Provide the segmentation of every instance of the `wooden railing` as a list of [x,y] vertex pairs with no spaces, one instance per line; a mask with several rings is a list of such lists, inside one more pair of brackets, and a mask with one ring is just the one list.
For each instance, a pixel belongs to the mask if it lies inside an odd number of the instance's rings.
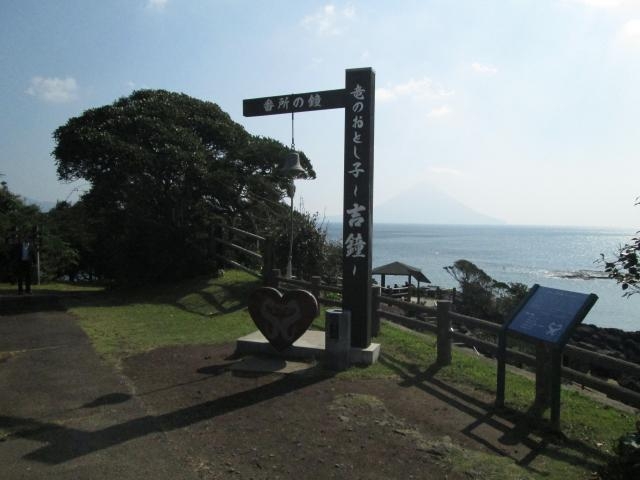
[[[437,337],[437,362],[441,365],[450,365],[452,360],[451,351],[453,341],[474,348],[490,355],[498,355],[498,344],[452,329],[454,324],[461,325],[496,337],[502,329],[500,325],[484,320],[464,315],[451,311],[451,301],[438,301],[436,309],[380,296],[379,302],[404,309],[427,314],[432,317],[423,320],[377,308],[375,311],[377,316],[401,323],[410,328],[426,330],[435,333]],[[591,375],[563,366],[561,377],[600,392],[611,398],[640,409],[640,393]],[[563,357],[568,360],[579,361],[594,367],[606,369],[640,378],[640,365],[597,353],[572,345],[567,345],[563,350]],[[513,349],[507,349],[507,362],[518,365],[526,365],[535,369],[540,366],[541,359],[528,353]]]
[[[263,237],[253,233],[242,230],[238,228],[226,225],[217,225],[214,230],[213,240],[216,259],[223,263],[239,269],[257,278],[266,278],[270,271],[273,264],[273,241],[268,237]],[[259,261],[262,271],[258,272],[253,268],[231,258],[226,249],[240,253],[240,257],[251,258]],[[256,251],[250,249],[233,242],[238,238],[246,238],[256,241]]]
[[311,281],[306,281],[298,279],[283,277],[279,269],[274,269],[267,279],[266,284],[269,286],[286,290],[294,288],[299,288],[308,289],[316,298],[320,304],[335,307],[341,307],[342,301],[328,297],[322,293],[341,294],[342,290],[339,286],[322,283],[321,276],[315,276],[311,277]]

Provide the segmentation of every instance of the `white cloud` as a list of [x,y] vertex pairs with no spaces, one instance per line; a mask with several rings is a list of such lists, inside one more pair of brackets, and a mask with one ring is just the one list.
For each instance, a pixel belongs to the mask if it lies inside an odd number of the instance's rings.
[[446,116],[451,114],[452,113],[452,109],[447,105],[442,105],[442,106],[431,109],[427,115],[428,118],[438,118]]
[[389,101],[406,96],[415,100],[436,99],[447,97],[454,94],[454,90],[447,90],[439,86],[434,85],[431,79],[425,77],[420,80],[411,79],[405,83],[393,85],[388,87],[381,87],[376,90],[376,99],[380,101]]
[[462,172],[459,170],[447,167],[433,166],[434,167],[429,167],[427,170],[432,173],[439,174],[447,175],[458,176],[462,175]]
[[356,15],[355,7],[348,5],[339,11],[334,4],[327,4],[313,14],[305,16],[301,22],[303,26],[321,36],[340,35],[343,31],[344,27],[343,25],[345,21],[350,21],[354,19]]
[[498,68],[492,65],[488,64],[483,64],[478,62],[474,62],[470,65],[474,72],[483,75],[491,76],[498,73]]
[[342,11],[343,14],[345,18],[354,18],[355,16],[355,7],[352,6],[354,5],[347,5]]
[[633,19],[626,22],[618,31],[616,40],[619,45],[627,47],[640,47],[640,19]]
[[168,0],[148,0],[147,3],[147,8],[155,10],[164,10],[168,2]]
[[628,5],[632,5],[638,1],[636,0],[564,0],[565,3],[569,3],[578,4],[590,7],[611,9],[612,8],[616,8]]
[[76,81],[73,77],[68,77],[63,79],[55,77],[47,78],[38,76],[32,78],[29,86],[26,91],[27,94],[33,96],[50,103],[63,103],[71,101],[77,98],[77,93],[78,89]]

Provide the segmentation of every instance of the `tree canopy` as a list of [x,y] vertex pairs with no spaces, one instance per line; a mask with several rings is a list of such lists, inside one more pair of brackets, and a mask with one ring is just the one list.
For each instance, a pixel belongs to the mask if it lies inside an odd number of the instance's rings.
[[[633,239],[628,243],[619,247],[616,257],[613,259],[607,259],[604,254],[601,254],[601,261],[604,265],[604,269],[610,278],[614,279],[619,284],[624,292],[624,296],[628,297],[636,293],[640,293],[640,264],[638,254],[640,251],[640,230]],[[635,206],[640,205],[640,200],[637,200]]]
[[461,295],[457,300],[456,305],[457,310],[461,313],[502,323],[513,311],[529,290],[527,286],[521,283],[506,283],[497,281],[473,263],[467,260],[461,259],[444,268],[460,285]]
[[[96,259],[98,273],[114,278],[140,279],[173,278],[192,274],[207,268],[205,260],[206,246],[203,240],[216,218],[248,218],[255,223],[267,221],[272,210],[269,205],[278,203],[285,194],[288,180],[277,173],[278,163],[288,148],[276,140],[249,134],[216,104],[165,90],[140,90],[107,106],[88,110],[54,131],[57,172],[60,180],[71,181],[85,179],[92,187],[81,197],[89,229],[95,241],[94,251],[101,253]],[[307,157],[301,152],[301,163],[306,169],[308,178],[315,178],[315,173]]]

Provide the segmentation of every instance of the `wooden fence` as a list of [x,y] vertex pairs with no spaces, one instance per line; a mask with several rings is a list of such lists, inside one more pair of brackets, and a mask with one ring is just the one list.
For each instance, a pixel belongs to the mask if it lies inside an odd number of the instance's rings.
[[[381,319],[386,319],[415,330],[426,331],[436,334],[437,364],[445,366],[452,363],[452,346],[455,342],[481,351],[485,354],[497,356],[499,346],[495,343],[453,329],[454,325],[481,332],[488,335],[497,337],[501,329],[501,325],[485,320],[460,314],[451,310],[452,301],[438,300],[436,308],[408,302],[381,295],[379,287],[373,287],[373,304],[372,334],[377,337]],[[563,366],[562,377],[567,380],[602,393],[613,399],[620,401],[636,408],[640,408],[640,393],[620,386],[615,383]],[[567,345],[563,351],[564,361],[580,362],[591,366],[610,370],[619,374],[640,377],[640,365],[597,353],[572,345]],[[319,277],[313,277],[311,282],[283,278],[277,270],[271,273],[269,285],[281,288],[304,288],[310,290],[322,304],[337,307],[341,306],[341,301],[336,298],[327,298],[323,292],[340,293],[340,287],[322,284]],[[535,369],[540,367],[540,357],[511,348],[507,350],[507,363],[519,366],[525,365]],[[407,316],[407,311],[426,316],[426,320]],[[402,313],[382,308],[383,304],[402,310]],[[541,355],[545,352],[539,345],[532,344]]]
[[[381,319],[386,319],[416,330],[432,332],[437,338],[437,363],[444,366],[452,363],[451,350],[454,342],[479,350],[486,354],[496,356],[498,352],[498,344],[452,329],[455,324],[496,338],[502,326],[491,322],[451,311],[451,301],[439,300],[436,308],[412,303],[382,295],[380,287],[374,286],[372,298],[372,336],[378,336]],[[341,307],[341,286],[322,283],[321,278],[316,276],[307,281],[282,277],[279,270],[273,270],[273,247],[270,239],[234,227],[227,226],[218,228],[214,238],[216,259],[264,280],[265,285],[286,289],[301,288],[310,290],[322,305]],[[562,371],[563,378],[602,393],[611,398],[640,409],[640,393],[598,377],[563,366]],[[565,362],[580,363],[614,372],[640,378],[640,365],[590,351],[573,345],[567,345],[562,352]],[[513,349],[507,349],[507,362],[518,366],[526,365],[535,369],[539,368],[544,352],[540,345],[535,345],[538,356]],[[246,266],[224,254],[226,248],[259,263],[262,271]],[[257,252],[233,242],[234,238],[239,236],[255,242]],[[398,308],[400,312],[382,308],[382,304]],[[423,319],[408,316],[407,312],[427,317]]]
[[[273,262],[273,243],[271,238],[262,236],[227,225],[216,225],[212,238],[214,255],[217,260],[223,263],[239,269],[255,277],[264,279],[268,275],[272,268]],[[254,243],[254,250],[238,244],[238,239]],[[235,259],[230,258],[229,251],[236,253],[234,254],[245,260],[245,263],[250,263],[250,267]],[[260,265],[261,271],[252,268],[256,263]],[[253,262],[246,262],[247,259],[253,260]]]
[[[375,311],[378,316],[399,322],[411,328],[417,328],[435,333],[437,337],[437,360],[440,365],[449,365],[451,361],[451,345],[455,342],[478,349],[486,354],[496,356],[498,352],[498,344],[452,329],[455,324],[497,337],[501,329],[500,325],[484,320],[451,311],[451,301],[438,301],[437,308],[421,306],[389,298],[381,297],[378,301],[407,310],[423,313],[429,316],[425,321],[377,308]],[[606,369],[614,372],[640,378],[640,365],[604,355],[572,345],[567,345],[563,350],[564,363],[582,363],[593,368]],[[602,393],[613,399],[623,402],[636,408],[640,408],[640,393],[623,387],[615,383],[563,366],[562,371],[563,378]],[[507,363],[519,365],[526,365],[535,369],[539,368],[542,360],[540,356],[545,353],[539,344],[533,344],[539,355],[534,355],[513,349],[507,349]]]

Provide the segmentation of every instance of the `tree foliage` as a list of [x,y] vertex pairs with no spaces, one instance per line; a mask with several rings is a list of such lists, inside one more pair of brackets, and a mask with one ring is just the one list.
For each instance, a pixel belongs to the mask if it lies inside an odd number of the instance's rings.
[[42,215],[38,207],[33,205],[27,205],[21,197],[15,194],[10,191],[6,182],[2,182],[0,189],[0,265],[5,266],[0,271],[0,281],[12,281],[15,266],[12,249],[14,245],[18,240],[20,236],[31,236],[35,228],[41,220]]
[[[610,278],[615,280],[621,287],[624,292],[623,296],[627,297],[640,292],[640,265],[638,255],[640,251],[640,231],[637,231],[635,237],[628,243],[619,247],[618,251],[614,259],[607,259],[604,254],[601,254],[600,263],[604,264],[604,269]],[[640,205],[640,197],[636,201],[635,206]]]
[[80,201],[73,205],[66,202],[58,202],[55,207],[46,213],[46,222],[43,234],[44,239],[42,260],[45,269],[52,278],[64,278],[74,282],[82,275],[83,279],[90,280],[94,279],[94,272],[95,256],[93,250],[94,237],[88,229],[89,220],[84,202]]
[[[211,270],[206,239],[213,223],[222,219],[228,223],[247,218],[254,222],[265,222],[271,215],[269,205],[280,202],[285,193],[288,180],[277,173],[278,163],[288,148],[272,139],[250,135],[215,104],[165,90],[140,90],[107,106],[89,110],[54,131],[56,145],[54,151],[59,179],[67,181],[85,179],[92,187],[82,198],[88,230],[93,239],[94,264],[97,274],[120,280],[166,279],[183,277]],[[301,153],[301,162],[310,178],[316,178],[308,157]]]
[[[327,237],[327,232],[320,219],[318,214],[311,214],[307,212],[295,212],[294,217],[292,263],[295,275],[308,279],[312,276],[320,276],[326,279],[334,279],[342,273],[342,245],[338,242],[331,242]],[[277,261],[276,265],[283,273],[286,269],[290,236],[288,225],[282,224],[272,230],[275,237],[274,245]]]
[[637,236],[631,239],[631,242],[620,247],[616,258],[612,260],[606,260],[603,253],[602,260],[604,264],[604,269],[610,278],[614,279],[619,284],[627,297],[640,292],[640,268],[638,256],[638,252],[640,252],[640,232],[637,232]]
[[55,210],[44,214],[36,205],[29,205],[19,196],[12,193],[4,181],[0,193],[0,264],[6,267],[0,271],[0,281],[14,281],[16,259],[13,249],[18,241],[22,238],[27,238],[33,241],[38,251],[41,262],[40,269],[42,279],[56,279],[69,276],[78,269],[81,252],[68,239],[67,231],[78,231],[82,226],[74,222],[68,222],[68,228],[63,228],[54,214]]
[[456,308],[460,313],[502,323],[507,316],[511,313],[528,292],[528,287],[521,283],[507,283],[496,281],[485,272],[470,261],[462,259],[457,261],[452,265],[443,268],[460,284],[461,296],[457,299]]

